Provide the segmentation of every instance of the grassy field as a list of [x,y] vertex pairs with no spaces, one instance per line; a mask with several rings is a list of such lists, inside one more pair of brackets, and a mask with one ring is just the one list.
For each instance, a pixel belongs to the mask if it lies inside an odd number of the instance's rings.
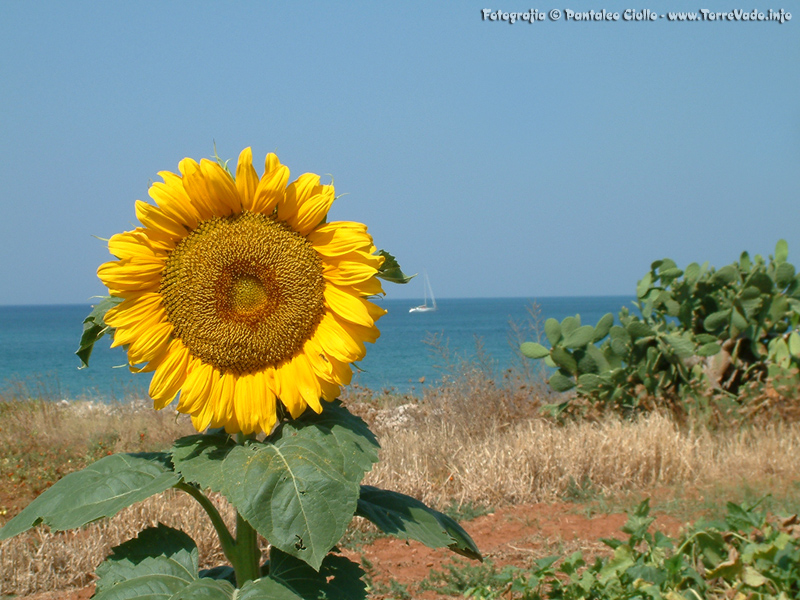
[[[644,495],[652,496],[652,505],[681,519],[721,512],[726,500],[742,501],[771,494],[767,507],[776,512],[797,512],[800,498],[800,425],[783,421],[713,428],[690,422],[677,423],[669,415],[654,413],[629,421],[610,414],[561,424],[540,415],[540,407],[550,399],[539,379],[510,375],[497,382],[479,367],[463,367],[457,377],[446,377],[441,384],[427,388],[421,399],[354,388],[344,398],[351,410],[368,421],[382,444],[381,460],[364,482],[410,494],[438,508],[459,511],[464,518],[477,507],[504,507],[535,502],[578,501],[588,512],[620,510],[638,503]],[[169,410],[155,412],[143,401],[113,405],[45,402],[21,398],[7,398],[0,402],[0,524],[12,517],[34,497],[65,474],[112,452],[165,450],[176,437],[194,432],[188,419]],[[53,533],[41,528],[0,544],[0,597],[87,585],[95,568],[111,548],[159,522],[183,529],[199,542],[202,568],[225,562],[205,513],[186,494],[169,491],[77,532]],[[234,515],[221,498],[215,499],[229,523]],[[356,523],[351,539],[365,528]]]

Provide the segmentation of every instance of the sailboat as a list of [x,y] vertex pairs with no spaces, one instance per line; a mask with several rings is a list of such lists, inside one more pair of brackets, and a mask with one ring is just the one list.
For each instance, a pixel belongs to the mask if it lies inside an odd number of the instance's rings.
[[[409,313],[420,312],[431,312],[437,310],[436,302],[430,283],[427,272],[425,270],[424,275],[425,282],[424,289],[424,304],[409,309]],[[428,295],[430,297],[432,305],[428,305]]]

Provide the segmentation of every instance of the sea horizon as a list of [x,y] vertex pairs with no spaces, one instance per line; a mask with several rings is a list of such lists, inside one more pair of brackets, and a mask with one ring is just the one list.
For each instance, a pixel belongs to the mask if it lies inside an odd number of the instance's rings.
[[[535,304],[539,309],[540,327],[547,318],[561,319],[579,313],[584,324],[594,324],[607,312],[617,315],[623,304],[630,307],[634,297],[625,295],[567,296],[459,298],[437,298],[437,311],[411,314],[408,309],[420,304],[420,298],[380,298],[375,301],[389,312],[377,322],[382,336],[373,344],[367,344],[367,355],[354,371],[353,383],[378,391],[385,390],[420,395],[425,387],[438,384],[453,365],[443,365],[443,350],[454,364],[480,359],[485,367],[492,368],[498,378],[505,370],[519,365],[520,358],[514,347],[519,340],[513,340],[513,324],[532,335],[530,310]],[[85,303],[0,305],[0,393],[1,397],[38,396],[48,400],[85,399],[107,402],[147,396],[150,375],[131,373],[125,366],[126,357],[122,348],[110,349],[111,337],[105,336],[96,345],[88,368],[78,370],[80,362],[75,354],[82,330],[82,322],[91,310],[92,302]]]

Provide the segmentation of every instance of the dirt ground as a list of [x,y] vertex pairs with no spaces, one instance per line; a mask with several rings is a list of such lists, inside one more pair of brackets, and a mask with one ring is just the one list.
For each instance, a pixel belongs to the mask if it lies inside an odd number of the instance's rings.
[[[526,568],[534,559],[557,554],[568,555],[578,550],[583,551],[585,559],[608,551],[599,539],[609,537],[624,537],[620,530],[628,518],[624,513],[590,515],[586,504],[557,503],[553,504],[531,504],[505,508],[462,524],[476,542],[484,557],[500,568],[508,564]],[[344,552],[350,559],[360,563],[363,557],[373,565],[369,576],[379,587],[386,588],[392,579],[406,588],[413,597],[422,600],[437,600],[448,597],[429,591],[419,591],[416,586],[435,568],[440,568],[456,555],[446,549],[432,550],[417,542],[408,542],[388,537],[379,539],[358,549]],[[41,593],[16,600],[87,600],[93,594],[93,585],[82,589]],[[677,535],[683,523],[672,517],[656,513],[654,527],[673,537]],[[392,595],[376,595],[375,598],[392,598]]]

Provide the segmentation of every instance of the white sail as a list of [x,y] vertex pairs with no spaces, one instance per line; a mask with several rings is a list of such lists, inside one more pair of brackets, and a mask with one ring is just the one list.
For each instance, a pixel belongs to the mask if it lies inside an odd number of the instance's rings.
[[[409,309],[409,313],[418,312],[429,312],[437,310],[436,300],[431,287],[427,272],[426,270],[424,273],[424,300],[423,304]],[[431,301],[431,305],[428,304],[428,296],[430,296]]]

